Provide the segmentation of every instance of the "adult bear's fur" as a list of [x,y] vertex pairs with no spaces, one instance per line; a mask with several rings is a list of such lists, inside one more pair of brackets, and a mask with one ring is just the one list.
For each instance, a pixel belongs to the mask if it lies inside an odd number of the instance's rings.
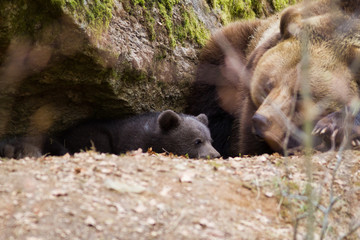
[[[355,2],[343,1],[321,0],[307,4],[301,4],[285,9],[280,15],[280,20],[276,16],[265,20],[243,21],[233,23],[214,34],[202,51],[196,79],[189,102],[188,112],[192,114],[203,112],[208,115],[210,128],[215,147],[223,156],[243,154],[258,154],[275,151],[281,152],[285,147],[295,147],[301,144],[297,129],[301,129],[305,118],[305,109],[312,107],[302,105],[303,83],[308,82],[314,108],[319,110],[312,114],[314,123],[328,114],[338,111],[358,96],[359,80],[358,60],[360,43],[359,35],[360,31],[357,9],[349,9]],[[309,53],[308,59],[303,53]],[[305,81],[303,73],[307,74]]]
[[[253,36],[258,35],[265,30],[270,23],[259,20],[255,21],[235,22],[218,32],[211,38],[202,51],[199,58],[200,62],[198,68],[196,81],[193,86],[193,90],[190,95],[188,112],[194,114],[202,112],[208,116],[209,120],[209,126],[213,140],[213,145],[220,153],[224,157],[236,155],[240,152],[243,154],[256,154],[257,149],[262,149],[267,147],[261,142],[253,142],[253,147],[248,146],[239,152],[238,139],[243,139],[245,146],[255,136],[250,133],[249,137],[244,138],[242,133],[239,137],[238,133],[242,131],[248,131],[249,129],[241,129],[245,124],[234,124],[240,122],[249,122],[256,109],[250,99],[246,76],[239,81],[237,72],[227,61],[234,61],[226,55],[230,50],[233,58],[240,63],[244,64],[252,51],[254,47],[251,41]],[[244,107],[244,113],[238,119],[238,110],[243,102],[249,103]],[[223,46],[218,43],[224,42],[224,37],[228,42],[229,46]],[[258,60],[254,54],[249,62],[254,63]],[[259,48],[256,52],[267,51]],[[243,65],[238,67],[246,67]]]

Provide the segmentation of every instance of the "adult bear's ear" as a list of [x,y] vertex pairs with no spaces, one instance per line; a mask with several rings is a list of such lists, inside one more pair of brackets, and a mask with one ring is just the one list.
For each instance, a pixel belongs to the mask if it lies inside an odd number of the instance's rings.
[[205,125],[208,126],[208,119],[206,115],[204,114],[198,114],[200,115],[196,116],[197,120],[198,120]]
[[161,113],[158,118],[158,123],[160,127],[160,129],[164,131],[168,131],[174,129],[180,125],[181,118],[178,114],[171,110],[166,110]]
[[298,35],[300,31],[302,26],[301,19],[302,17],[300,13],[297,9],[293,7],[290,7],[284,11],[281,17],[280,24],[280,33],[282,37],[282,39],[287,39]]

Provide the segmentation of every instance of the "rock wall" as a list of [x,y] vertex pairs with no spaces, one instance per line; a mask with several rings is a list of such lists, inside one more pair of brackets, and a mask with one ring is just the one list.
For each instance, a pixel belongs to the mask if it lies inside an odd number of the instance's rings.
[[[262,5],[256,4],[256,0],[234,1],[160,0],[154,1],[132,0],[4,0],[0,3],[0,136],[60,131],[86,118],[115,118],[148,111],[157,111],[170,108],[181,112],[186,105],[186,97],[195,72],[198,52],[212,31],[220,27],[225,23],[238,17],[259,17],[273,12],[277,7],[275,0]],[[235,5],[240,6],[239,11],[230,11]]]

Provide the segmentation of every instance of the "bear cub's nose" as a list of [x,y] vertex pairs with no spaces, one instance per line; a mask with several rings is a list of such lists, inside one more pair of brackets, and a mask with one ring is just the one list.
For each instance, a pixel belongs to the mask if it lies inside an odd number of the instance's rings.
[[269,125],[269,122],[266,117],[260,114],[254,114],[253,118],[252,116],[253,133],[258,137],[262,139],[264,138],[264,132],[268,129]]

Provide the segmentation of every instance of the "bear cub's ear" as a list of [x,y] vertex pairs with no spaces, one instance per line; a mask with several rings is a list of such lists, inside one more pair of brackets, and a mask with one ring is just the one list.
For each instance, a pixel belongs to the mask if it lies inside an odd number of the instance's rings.
[[166,110],[161,113],[158,118],[158,123],[160,127],[163,131],[168,131],[174,129],[180,125],[181,118],[178,114],[171,110]]
[[205,125],[208,126],[208,119],[206,115],[204,114],[198,114],[200,115],[196,116],[197,119]]

